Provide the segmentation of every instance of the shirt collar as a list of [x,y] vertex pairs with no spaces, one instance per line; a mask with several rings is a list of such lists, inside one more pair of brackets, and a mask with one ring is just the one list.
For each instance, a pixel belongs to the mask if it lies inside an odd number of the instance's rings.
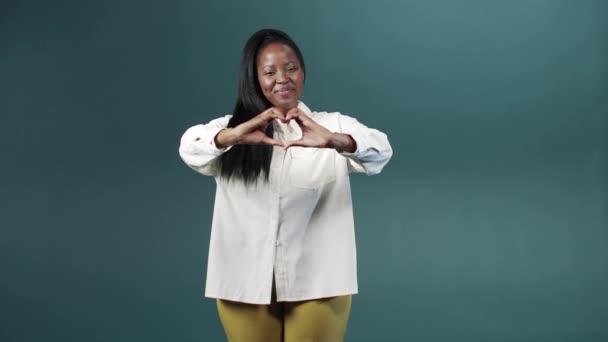
[[298,108],[307,115],[307,116],[312,117],[312,112],[303,102],[299,101],[298,102]]

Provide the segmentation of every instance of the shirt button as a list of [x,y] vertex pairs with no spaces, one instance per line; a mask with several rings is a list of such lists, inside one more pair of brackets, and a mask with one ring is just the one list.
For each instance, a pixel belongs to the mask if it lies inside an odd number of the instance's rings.
[[278,248],[281,244],[281,242],[280,241],[276,241],[276,245]]

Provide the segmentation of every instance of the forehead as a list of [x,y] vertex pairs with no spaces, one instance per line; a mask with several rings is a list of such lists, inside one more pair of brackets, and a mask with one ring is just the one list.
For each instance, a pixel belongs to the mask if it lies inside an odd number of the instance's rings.
[[288,45],[281,43],[270,43],[261,50],[258,56],[257,62],[258,66],[262,67],[267,66],[280,64],[292,62],[300,62],[296,54]]

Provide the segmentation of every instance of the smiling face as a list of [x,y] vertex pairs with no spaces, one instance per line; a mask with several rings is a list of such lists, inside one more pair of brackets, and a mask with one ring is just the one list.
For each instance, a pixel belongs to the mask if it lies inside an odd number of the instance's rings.
[[262,49],[259,54],[257,61],[257,67],[258,79],[262,92],[272,105],[286,111],[297,106],[298,102],[303,90],[304,80],[304,73],[302,69],[300,61],[294,51],[287,45],[280,43],[271,43]]

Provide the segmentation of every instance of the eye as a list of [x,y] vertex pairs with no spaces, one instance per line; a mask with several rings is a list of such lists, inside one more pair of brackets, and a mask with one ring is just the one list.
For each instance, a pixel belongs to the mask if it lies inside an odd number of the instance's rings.
[[274,75],[275,72],[273,71],[267,71],[262,74],[265,76],[270,76]]

